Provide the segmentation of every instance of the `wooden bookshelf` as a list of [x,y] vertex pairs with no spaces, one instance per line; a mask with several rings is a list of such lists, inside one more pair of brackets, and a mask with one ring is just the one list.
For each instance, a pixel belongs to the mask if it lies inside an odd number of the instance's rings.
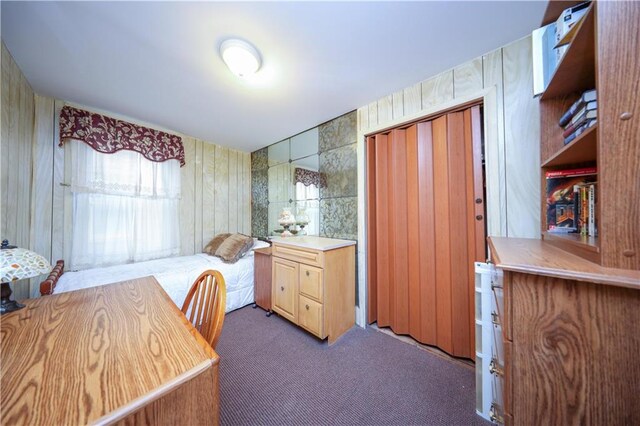
[[575,233],[562,234],[558,233],[544,232],[543,237],[544,240],[549,243],[564,250],[580,256],[595,263],[599,263],[599,255],[600,251],[599,247],[598,238],[585,236]]
[[597,123],[594,126],[588,129],[574,140],[555,153],[544,161],[541,166],[545,168],[565,165],[570,164],[593,162],[597,161]]
[[575,92],[581,92],[595,87],[595,51],[594,34],[595,30],[594,19],[594,5],[592,4],[576,29],[575,35],[551,79],[546,89],[542,95],[540,100],[555,98]]
[[[542,183],[541,224],[542,238],[557,247],[596,263],[601,263],[598,237],[584,237],[579,234],[561,234],[548,232],[547,222],[546,187],[545,173],[551,170],[576,168],[591,164],[597,167],[598,147],[598,128],[597,124],[586,131],[569,144],[564,145],[563,128],[557,123],[563,114],[583,92],[596,87],[595,8],[595,4],[592,4],[574,31],[574,36],[540,100],[541,120],[541,157],[544,161],[541,165]],[[556,3],[564,3],[558,13],[570,6],[563,2],[551,2],[550,6]]]
[[[640,22],[640,2],[597,2],[593,1],[579,24],[568,48],[540,99],[541,143],[541,235],[545,241],[565,251],[610,268],[640,270],[640,191],[637,186],[640,176],[640,101],[635,94],[640,76],[640,57],[638,53],[637,22]],[[553,170],[578,168],[595,165],[598,171],[596,218],[599,237],[585,237],[578,234],[559,234],[547,232],[545,172]],[[561,116],[583,92],[594,88],[597,90],[598,122],[569,144],[564,145],[563,129],[558,123]],[[542,25],[553,22],[564,9],[579,2],[551,1]]]

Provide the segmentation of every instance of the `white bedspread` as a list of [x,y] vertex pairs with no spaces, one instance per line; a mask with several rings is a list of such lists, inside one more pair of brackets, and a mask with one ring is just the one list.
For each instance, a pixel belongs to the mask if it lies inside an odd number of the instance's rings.
[[253,283],[254,273],[254,256],[246,256],[234,264],[227,264],[218,258],[201,253],[196,255],[161,259],[131,264],[97,268],[74,272],[65,272],[60,278],[53,293],[59,293],[113,283],[146,276],[153,275],[177,306],[181,308],[189,289],[199,274],[208,269],[212,269],[220,271],[225,279],[227,296],[226,301],[226,312],[242,307],[254,301]]

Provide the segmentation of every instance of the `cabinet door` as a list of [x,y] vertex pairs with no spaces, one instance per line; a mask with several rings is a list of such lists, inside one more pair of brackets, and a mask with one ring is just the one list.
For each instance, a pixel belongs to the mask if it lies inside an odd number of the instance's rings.
[[323,302],[323,271],[322,269],[302,264],[300,264],[300,293],[321,303]]
[[272,257],[273,261],[273,278],[272,282],[273,288],[273,295],[272,299],[273,305],[273,310],[285,318],[297,324],[297,304],[299,263],[281,259],[276,257]]

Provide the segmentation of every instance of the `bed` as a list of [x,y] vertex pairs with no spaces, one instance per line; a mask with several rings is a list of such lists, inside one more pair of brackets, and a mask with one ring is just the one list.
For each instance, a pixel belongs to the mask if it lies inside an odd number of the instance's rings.
[[181,308],[189,289],[199,274],[206,270],[211,269],[220,271],[225,279],[227,296],[225,312],[229,312],[254,302],[254,258],[251,252],[234,264],[228,264],[216,257],[203,253],[187,256],[168,258],[130,264],[96,268],[74,272],[66,272],[60,275],[53,289],[54,294],[118,282],[129,279],[140,278],[146,276],[154,276],[176,305]]

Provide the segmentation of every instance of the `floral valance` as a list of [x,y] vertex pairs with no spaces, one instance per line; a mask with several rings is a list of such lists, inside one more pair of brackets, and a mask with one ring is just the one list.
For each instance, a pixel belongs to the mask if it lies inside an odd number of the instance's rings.
[[294,173],[294,179],[295,183],[302,183],[306,186],[314,185],[319,188],[322,187],[326,187],[326,176],[316,171],[300,168],[295,168]]
[[178,160],[183,167],[185,163],[184,148],[180,137],[172,134],[137,125],[113,118],[64,105],[60,115],[60,147],[68,139],[81,140],[98,152],[107,153],[112,153],[122,150],[131,150],[141,154],[146,158],[155,162],[161,162],[172,159]]

